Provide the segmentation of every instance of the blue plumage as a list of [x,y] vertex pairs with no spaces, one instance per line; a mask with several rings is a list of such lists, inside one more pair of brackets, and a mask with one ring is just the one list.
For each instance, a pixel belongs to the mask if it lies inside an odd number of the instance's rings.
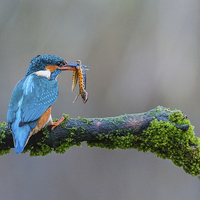
[[26,76],[34,72],[36,72],[40,70],[44,70],[44,68],[48,65],[58,65],[64,61],[61,57],[59,57],[54,55],[49,54],[45,55],[39,55],[32,59],[26,72]]
[[35,122],[35,126],[30,128],[29,123],[25,124],[24,125],[20,127],[19,124],[21,120],[21,110],[20,108],[22,104],[22,98],[19,102],[19,107],[16,113],[16,116],[14,121],[11,125],[12,130],[13,132],[13,136],[15,143],[15,152],[19,154],[20,153],[24,150],[24,147],[29,135],[29,134],[33,129],[36,125],[36,120]]
[[[24,150],[24,146],[25,146],[28,140],[31,135],[30,134],[37,125],[39,119],[51,105],[53,105],[57,99],[59,90],[57,81],[55,80],[58,74],[62,72],[62,66],[67,63],[61,58],[53,55],[43,55],[35,57],[30,63],[26,75],[22,80],[18,82],[13,91],[10,102],[9,107],[7,114],[7,119],[8,123],[12,130],[15,146],[15,152],[20,153]],[[49,71],[46,67],[51,65],[57,66],[53,72],[53,70]]]

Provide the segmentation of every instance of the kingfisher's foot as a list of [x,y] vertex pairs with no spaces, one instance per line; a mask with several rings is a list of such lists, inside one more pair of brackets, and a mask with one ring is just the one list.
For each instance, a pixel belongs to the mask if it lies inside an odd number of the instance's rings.
[[56,127],[62,122],[66,119],[64,117],[60,117],[62,118],[56,122],[53,122],[49,125],[52,125],[52,129],[51,127],[52,130]]

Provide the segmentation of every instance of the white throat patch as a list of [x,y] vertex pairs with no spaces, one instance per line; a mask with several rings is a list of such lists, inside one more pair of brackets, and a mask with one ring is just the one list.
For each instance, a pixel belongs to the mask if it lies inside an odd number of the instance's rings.
[[34,73],[35,74],[38,76],[43,76],[48,78],[49,79],[50,79],[51,73],[49,70],[41,70]]

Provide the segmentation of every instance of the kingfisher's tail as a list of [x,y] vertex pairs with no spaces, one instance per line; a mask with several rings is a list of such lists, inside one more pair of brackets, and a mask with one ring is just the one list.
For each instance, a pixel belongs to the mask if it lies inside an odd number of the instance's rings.
[[19,154],[23,151],[29,137],[29,135],[32,130],[28,124],[22,125],[24,126],[20,127],[19,126],[15,124],[15,121],[12,125],[12,130],[15,146],[15,151],[18,155]]
[[20,144],[20,143],[17,139],[15,142],[15,152],[18,154],[22,153],[24,149],[25,145],[24,143],[24,145]]

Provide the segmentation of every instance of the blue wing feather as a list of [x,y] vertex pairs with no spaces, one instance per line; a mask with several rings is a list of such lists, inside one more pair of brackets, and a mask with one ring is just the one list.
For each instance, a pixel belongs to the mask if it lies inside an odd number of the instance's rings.
[[50,80],[45,77],[34,75],[36,74],[30,74],[24,78],[19,82],[18,82],[13,91],[11,98],[7,115],[7,120],[9,124],[11,124],[13,135],[15,142],[15,149],[16,153],[21,153],[23,150],[26,142],[30,133],[35,127],[37,123],[37,119],[39,119],[46,110],[53,104],[54,104],[57,99],[58,93],[58,85],[57,81],[50,79]]
[[23,99],[21,107],[21,111],[22,115],[21,116],[21,120],[24,122],[28,122],[36,120],[53,104],[54,104],[57,99],[58,93],[58,85],[57,81],[53,80],[50,80],[44,77],[39,76],[32,74],[28,81],[30,84],[29,85],[25,85],[25,81],[23,85],[24,86],[23,93],[24,91]]
[[[53,104],[54,104],[57,99],[58,93],[58,85],[57,81],[53,80],[50,80],[44,77],[35,75],[36,74],[32,74],[24,78],[19,82],[18,82],[13,91],[11,98],[7,115],[7,119],[8,123],[11,123],[15,121],[16,115],[17,110],[20,109],[21,111],[21,121],[24,122],[28,122],[36,120]],[[22,102],[20,107],[19,102],[22,98]]]
[[9,107],[7,114],[7,119],[8,123],[10,123],[14,122],[14,121],[16,117],[16,113],[18,108],[18,104],[22,97],[23,96],[23,92],[22,87],[26,77],[24,78],[17,83],[13,91],[10,102]]

